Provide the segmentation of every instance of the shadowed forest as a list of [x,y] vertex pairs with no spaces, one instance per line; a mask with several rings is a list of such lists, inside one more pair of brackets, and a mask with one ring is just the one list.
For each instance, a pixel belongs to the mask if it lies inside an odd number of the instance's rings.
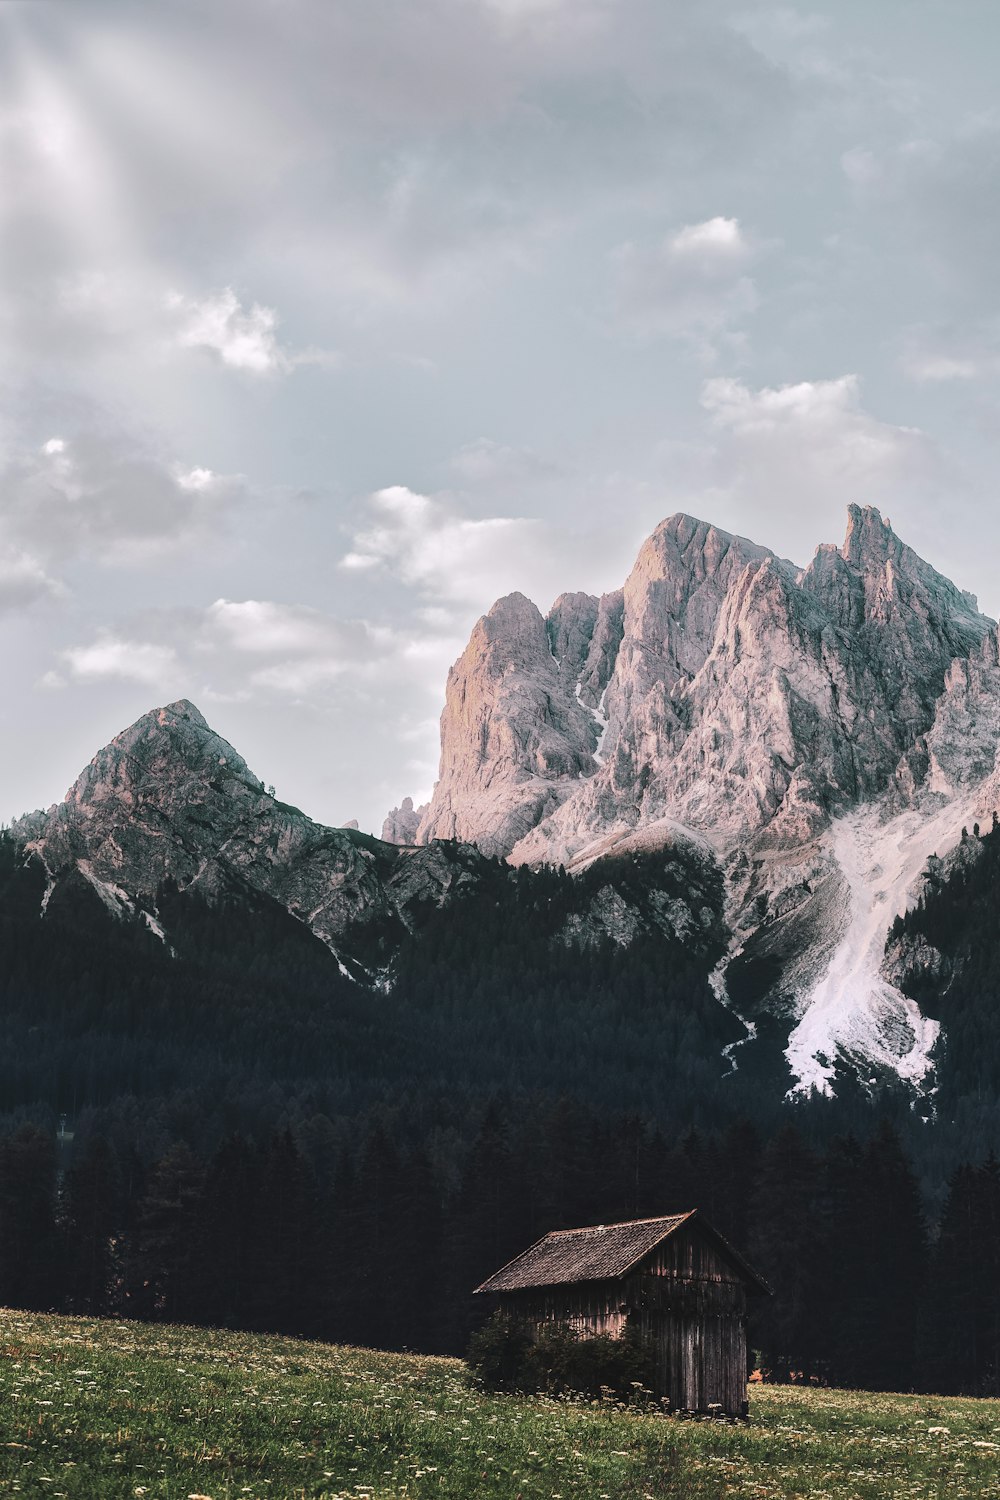
[[[545,1230],[700,1207],[777,1289],[755,1308],[749,1342],[770,1376],[876,1389],[1000,1394],[1000,1165],[991,1154],[999,1006],[992,990],[989,937],[1000,890],[1000,833],[989,831],[952,881],[941,881],[903,924],[939,947],[952,980],[938,1010],[948,1035],[933,1119],[888,1078],[862,1088],[844,1071],[838,1098],[786,1101],[778,1059],[762,1051],[734,1070],[720,1056],[741,1030],[708,989],[718,937],[693,950],[667,940],[568,954],[550,941],[570,896],[563,872],[508,875],[441,920],[431,913],[399,957],[395,987],[374,993],[344,980],[328,950],[282,909],[241,892],[214,907],[164,889],[159,905],[173,953],[141,922],[114,922],[83,883],[38,918],[45,880],[0,838],[0,1301],[14,1306],[218,1325],[431,1353],[460,1353],[486,1313],[470,1290]],[[642,880],[641,861],[622,878]]]

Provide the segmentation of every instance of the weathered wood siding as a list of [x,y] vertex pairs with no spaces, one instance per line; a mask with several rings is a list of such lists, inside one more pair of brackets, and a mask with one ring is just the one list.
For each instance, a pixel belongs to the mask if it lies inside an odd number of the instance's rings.
[[627,1276],[614,1280],[507,1293],[502,1304],[540,1327],[547,1323],[567,1324],[583,1336],[605,1334],[618,1338],[628,1324],[638,1327],[654,1348],[656,1396],[668,1398],[675,1409],[705,1411],[716,1405],[729,1415],[741,1415],[747,1407],[746,1281],[695,1223],[667,1240]]

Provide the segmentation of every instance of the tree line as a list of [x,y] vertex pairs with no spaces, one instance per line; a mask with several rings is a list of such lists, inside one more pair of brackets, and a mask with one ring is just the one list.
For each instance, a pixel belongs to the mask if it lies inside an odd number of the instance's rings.
[[441,1140],[405,1141],[379,1116],[346,1133],[321,1116],[257,1142],[235,1134],[204,1154],[179,1139],[149,1165],[97,1130],[74,1142],[67,1165],[52,1133],[28,1124],[0,1139],[0,1302],[23,1307],[225,1326],[394,1349],[460,1354],[491,1308],[472,1288],[547,1230],[699,1207],[770,1282],[774,1297],[753,1299],[749,1336],[753,1357],[770,1378],[874,1389],[1000,1394],[1000,1162],[963,1163],[954,1171],[939,1223],[931,1227],[913,1169],[893,1128],[882,1125],[867,1140],[839,1136],[817,1150],[795,1125],[763,1139],[748,1121],[717,1135],[690,1134],[674,1143],[633,1116],[607,1121],[566,1100],[526,1107],[495,1099],[482,1112],[474,1136],[458,1157]]

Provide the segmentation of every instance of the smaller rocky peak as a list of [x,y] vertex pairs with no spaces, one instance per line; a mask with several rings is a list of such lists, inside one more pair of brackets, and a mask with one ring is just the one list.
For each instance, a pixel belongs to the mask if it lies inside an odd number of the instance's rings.
[[477,641],[490,644],[497,642],[535,649],[541,647],[548,655],[548,641],[544,620],[537,606],[522,593],[515,591],[497,600],[490,609],[479,621],[474,629],[470,646]]
[[263,793],[263,783],[251,772],[238,752],[212,729],[198,709],[185,699],[149,711],[118,735],[94,757],[67,793],[66,806],[80,809],[121,801],[130,804],[141,787],[144,797],[158,799],[180,796],[182,787],[188,789],[216,785],[222,778],[255,795]]
[[810,563],[798,576],[797,583],[801,591],[821,600],[835,623],[843,629],[854,630],[863,626],[865,611],[865,594],[858,571],[847,561],[841,548],[830,543],[820,545]]
[[562,593],[552,606],[546,618],[546,625],[551,652],[564,676],[575,682],[579,680],[588,655],[598,616],[599,602],[596,597],[583,592]]
[[740,569],[748,562],[773,556],[770,550],[683,513],[679,513],[664,520],[643,544],[625,588],[627,603],[652,586],[656,587],[673,614],[680,611],[689,597],[704,585],[716,579],[723,589],[733,569]]
[[400,805],[389,812],[384,820],[381,835],[384,842],[404,846],[414,846],[417,842],[417,832],[421,819],[428,809],[427,803],[415,809],[412,797],[407,796],[403,799]]
[[908,550],[895,534],[890,524],[875,506],[861,506],[852,503],[848,507],[848,527],[841,554],[845,562],[862,572],[869,572],[884,567],[887,562],[898,562]]

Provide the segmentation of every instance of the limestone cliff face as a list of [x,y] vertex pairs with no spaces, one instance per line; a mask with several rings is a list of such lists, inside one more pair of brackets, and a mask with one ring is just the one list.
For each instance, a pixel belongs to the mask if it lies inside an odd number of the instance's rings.
[[[468,647],[449,674],[441,723],[441,775],[431,803],[417,830],[418,842],[447,837],[476,843],[487,854],[505,853],[568,795],[581,776],[593,773],[597,734],[592,714],[576,700],[574,680],[553,655],[546,624],[537,608],[519,592],[500,599],[475,627]],[[575,660],[588,642],[586,615],[570,627],[567,610],[555,627],[556,637]]]
[[540,615],[519,595],[500,602],[478,625],[468,648],[451,674],[442,725],[441,777],[416,837],[459,836],[523,862],[571,861],[615,828],[625,832],[669,817],[709,836],[723,854],[749,838],[766,848],[802,846],[818,835],[836,813],[920,774],[923,745],[952,661],[975,653],[992,625],[963,593],[901,542],[875,509],[852,506],[843,547],[823,546],[801,571],[760,546],[684,515],[671,516],[646,541],[620,596],[562,595],[550,611],[546,644]]

